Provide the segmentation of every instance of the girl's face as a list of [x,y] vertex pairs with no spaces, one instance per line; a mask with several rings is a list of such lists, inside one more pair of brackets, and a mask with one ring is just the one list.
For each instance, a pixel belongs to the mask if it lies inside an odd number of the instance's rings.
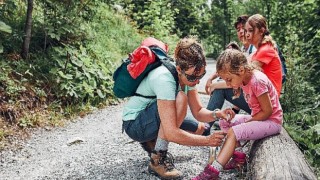
[[182,84],[192,87],[200,83],[200,80],[205,74],[206,73],[205,66],[202,67],[199,72],[195,73],[195,67],[192,67],[187,70],[180,70],[182,69],[178,66],[177,65],[177,69],[180,74],[181,74],[180,79],[182,82]]
[[260,30],[258,28],[254,28],[247,22],[245,25],[245,33],[246,39],[248,42],[248,43],[252,44],[256,47],[258,47],[258,45],[262,38],[262,34]]
[[225,81],[227,85],[234,89],[237,89],[244,84],[245,72],[244,68],[242,67],[240,67],[238,73],[236,74],[234,74],[229,71],[227,71],[219,72],[219,76]]

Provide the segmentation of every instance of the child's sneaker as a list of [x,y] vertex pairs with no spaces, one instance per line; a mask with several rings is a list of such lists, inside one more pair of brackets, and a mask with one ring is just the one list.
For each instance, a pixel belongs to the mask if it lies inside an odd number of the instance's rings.
[[234,151],[232,159],[224,166],[224,170],[237,169],[241,169],[242,167],[246,162],[246,154],[242,152],[238,151]]
[[199,174],[199,175],[194,178],[191,179],[193,180],[215,180],[219,179],[219,175],[221,173],[209,164],[205,167],[204,171]]

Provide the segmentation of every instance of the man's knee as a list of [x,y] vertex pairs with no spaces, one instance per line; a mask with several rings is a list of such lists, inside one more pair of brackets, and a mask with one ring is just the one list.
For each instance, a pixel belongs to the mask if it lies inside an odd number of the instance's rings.
[[181,91],[179,92],[178,93],[176,99],[176,104],[177,118],[179,125],[180,125],[185,117],[186,117],[187,113],[187,106],[188,108],[187,103],[188,105],[187,95]]

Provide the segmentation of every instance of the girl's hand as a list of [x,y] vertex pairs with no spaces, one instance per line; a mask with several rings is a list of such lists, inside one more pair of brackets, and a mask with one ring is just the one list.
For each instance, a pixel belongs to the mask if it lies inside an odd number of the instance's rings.
[[230,108],[226,108],[226,109],[219,111],[221,112],[219,117],[227,121],[231,121],[234,117],[235,116],[235,112]]

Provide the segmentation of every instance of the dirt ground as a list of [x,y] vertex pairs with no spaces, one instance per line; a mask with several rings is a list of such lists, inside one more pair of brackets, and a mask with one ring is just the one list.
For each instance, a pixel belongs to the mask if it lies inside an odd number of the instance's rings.
[[[39,129],[32,133],[30,138],[20,144],[19,148],[5,150],[0,153],[0,180],[6,180],[21,179],[25,180],[52,179],[117,179],[121,180],[134,179],[159,179],[148,173],[147,169],[148,159],[147,155],[137,142],[133,142],[121,129],[122,122],[121,117],[123,103],[116,106],[111,106],[101,110],[98,110],[82,118],[75,119],[62,128],[44,129]],[[207,147],[189,147],[171,143],[169,147],[170,153],[174,156],[176,168],[182,171],[184,175],[184,179],[190,179],[202,171],[207,162],[209,150]],[[208,60],[207,73],[198,87],[199,91],[204,91],[204,86],[207,76],[214,71],[215,65],[213,60]],[[236,172],[222,173],[222,179],[239,179]],[[209,98],[209,95],[200,95],[204,106],[206,106]]]

